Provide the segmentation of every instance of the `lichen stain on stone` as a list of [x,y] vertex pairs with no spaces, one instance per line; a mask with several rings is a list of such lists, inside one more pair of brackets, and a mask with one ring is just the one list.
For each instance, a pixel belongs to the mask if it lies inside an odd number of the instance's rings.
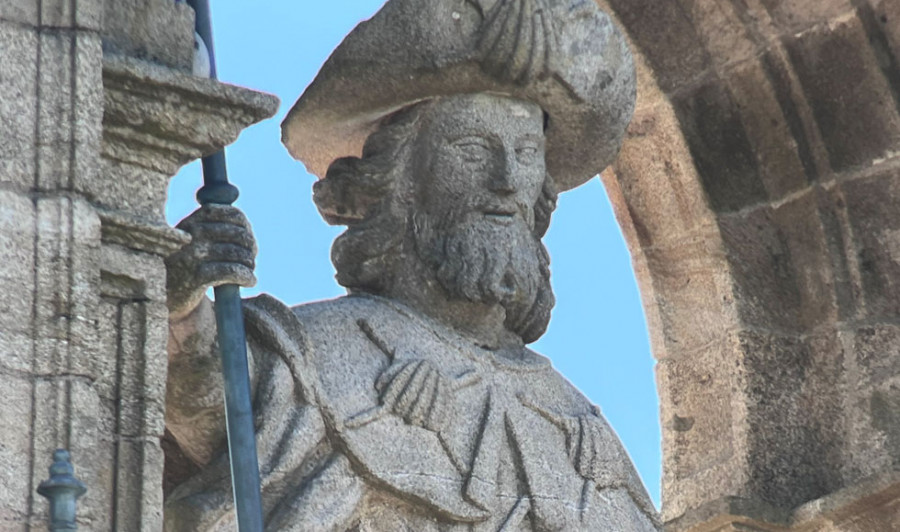
[[689,416],[687,417],[682,417],[675,415],[672,420],[670,426],[674,431],[679,432],[685,432],[690,431],[693,427],[695,423],[695,419]]

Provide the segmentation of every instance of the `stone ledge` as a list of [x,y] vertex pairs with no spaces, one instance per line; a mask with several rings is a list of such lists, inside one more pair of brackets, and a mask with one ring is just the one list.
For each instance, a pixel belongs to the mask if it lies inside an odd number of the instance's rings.
[[728,497],[707,503],[700,507],[689,510],[680,516],[666,523],[665,528],[666,532],[715,532],[727,530],[742,530],[758,532],[815,532],[819,531],[872,532],[889,529],[888,523],[896,523],[898,502],[900,502],[900,471],[895,471],[867,479],[852,486],[807,503],[791,511],[777,508],[762,502],[735,497]]
[[119,56],[106,56],[103,61],[103,81],[105,97],[105,108],[103,122],[103,157],[172,175],[185,163],[211,153],[234,141],[243,129],[275,114],[279,101],[275,96],[187,74],[151,63]]
[[109,210],[103,209],[97,209],[101,222],[101,237],[104,244],[117,244],[130,249],[151,253],[165,257],[178,250],[191,240],[190,235],[184,232],[160,223],[152,223]]
[[[875,523],[896,522],[900,495],[900,470],[869,478],[856,484],[800,506],[794,512],[792,520],[793,526],[792,530],[801,531],[814,531],[832,527],[837,530],[868,530],[864,528],[850,528],[861,523]],[[880,530],[875,527],[870,530]]]
[[690,509],[680,516],[665,523],[666,532],[716,532],[722,530],[734,530],[728,526],[738,525],[743,526],[740,530],[767,532],[778,532],[790,530],[790,511],[781,509],[760,501],[737,497],[727,497],[709,502],[697,508]]

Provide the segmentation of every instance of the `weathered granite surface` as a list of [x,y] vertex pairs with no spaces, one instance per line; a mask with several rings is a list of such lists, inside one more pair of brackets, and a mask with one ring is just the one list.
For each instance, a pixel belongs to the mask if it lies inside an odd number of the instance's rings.
[[[617,164],[603,176],[633,254],[659,366],[665,458],[664,515],[672,530],[889,530],[898,527],[898,401],[898,221],[900,4],[892,0],[689,1],[599,0],[631,39],[638,69],[639,100]],[[0,421],[0,520],[5,530],[39,529],[47,512],[32,488],[45,477],[52,448],[70,446],[78,473],[93,487],[81,506],[81,529],[157,529],[161,522],[159,427],[166,325],[162,259],[188,238],[161,223],[166,179],[180,162],[232,139],[239,129],[218,130],[253,97],[219,97],[218,85],[169,76],[191,70],[192,30],[187,6],[167,0],[8,0],[0,3],[0,154],[0,284],[0,376],[5,392]],[[459,8],[461,31],[475,31],[473,13],[492,2],[433,2]],[[191,111],[192,135],[179,134],[178,109]],[[113,58],[117,53],[146,61],[137,71]],[[195,142],[208,126],[222,133],[220,140]]]
[[[168,178],[184,163],[233,141],[243,128],[275,112],[274,98],[190,76],[175,63],[192,55],[192,13],[186,5],[164,0],[104,3],[100,0],[13,0],[0,2],[0,270],[0,382],[4,391],[0,414],[0,531],[47,530],[47,501],[35,493],[57,448],[69,448],[77,475],[90,489],[77,505],[80,530],[161,530],[164,456],[159,442],[164,432],[167,322],[164,257],[183,246],[190,237],[166,225],[162,215]],[[120,47],[126,37],[139,47]]]
[[[612,161],[630,114],[635,85],[630,58],[618,31],[592,3],[563,1],[435,2],[394,0],[346,38],[284,123],[285,139],[293,153],[324,178],[314,186],[316,203],[326,222],[349,226],[333,245],[332,258],[348,297],[289,308],[268,295],[245,302],[266,526],[268,530],[535,530],[657,530],[655,511],[626,453],[601,414],[539,355],[525,347],[544,333],[554,301],[549,281],[549,257],[540,240],[549,225],[558,190],[577,186]],[[255,245],[248,222],[234,207],[206,206],[177,226],[193,235],[191,243],[169,258],[170,362],[166,426],[180,452],[199,468],[185,470],[166,500],[166,530],[226,530],[233,526],[217,357],[210,303],[202,295],[211,283],[253,284]]]
[[[617,163],[603,177],[630,248],[646,312],[657,369],[663,432],[663,517],[671,530],[743,530],[747,522],[769,522],[772,529],[830,530],[889,530],[897,527],[876,524],[900,520],[895,490],[883,489],[885,504],[867,496],[839,511],[840,518],[802,519],[800,513],[896,473],[900,464],[896,408],[900,386],[898,219],[900,151],[900,4],[891,0],[687,1],[601,0],[626,30],[638,65],[638,102]],[[880,522],[866,515],[881,512]]]

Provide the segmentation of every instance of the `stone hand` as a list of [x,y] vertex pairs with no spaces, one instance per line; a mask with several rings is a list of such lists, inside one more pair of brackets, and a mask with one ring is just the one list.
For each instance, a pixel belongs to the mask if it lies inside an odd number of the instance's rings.
[[256,279],[253,273],[257,248],[249,222],[240,210],[231,206],[210,204],[199,208],[180,222],[176,227],[190,234],[192,241],[166,260],[167,272],[167,294],[170,316],[177,317],[186,315],[196,307],[208,287],[226,284],[235,284],[246,287],[255,285]]

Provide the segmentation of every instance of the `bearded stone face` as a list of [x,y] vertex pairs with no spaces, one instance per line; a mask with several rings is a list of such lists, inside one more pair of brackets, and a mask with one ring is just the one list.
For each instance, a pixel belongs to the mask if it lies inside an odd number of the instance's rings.
[[351,290],[390,297],[397,283],[404,283],[402,270],[420,264],[451,299],[502,305],[506,311],[505,327],[530,343],[544,333],[555,301],[549,283],[549,257],[539,238],[545,233],[556,202],[556,190],[544,164],[544,112],[536,105],[500,96],[481,94],[448,97],[417,104],[396,113],[369,137],[361,158],[347,157],[333,162],[325,179],[315,183],[314,200],[328,223],[348,225],[348,230],[336,240],[331,252],[339,283]]
[[510,313],[521,313],[533,305],[543,282],[541,257],[546,255],[534,231],[534,208],[545,180],[543,113],[537,105],[494,95],[481,94],[454,97],[435,103],[425,116],[413,150],[416,155],[412,162],[416,193],[413,226],[416,254],[435,271],[435,277],[451,298],[491,304],[499,303]]
[[498,303],[508,310],[527,308],[533,303],[541,284],[538,242],[524,223],[514,222],[505,227],[492,226],[476,213],[456,210],[438,217],[422,211],[414,215],[414,231],[416,250],[421,260],[434,270],[435,277],[451,298],[491,304]]

